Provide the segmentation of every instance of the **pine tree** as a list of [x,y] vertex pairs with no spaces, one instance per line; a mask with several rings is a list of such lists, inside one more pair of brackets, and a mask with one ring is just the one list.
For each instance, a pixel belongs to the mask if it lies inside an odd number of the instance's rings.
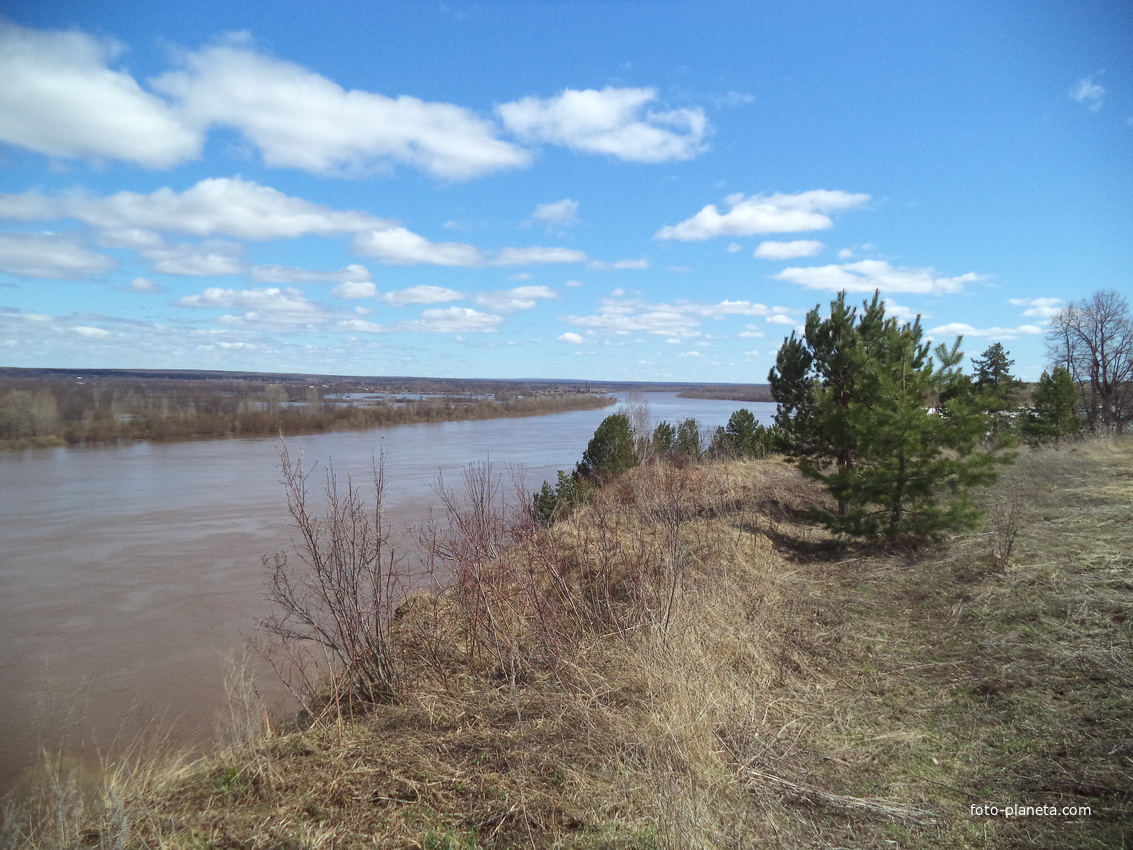
[[715,448],[739,457],[762,457],[768,453],[770,440],[767,429],[758,422],[753,413],[744,407],[732,413],[725,428],[718,429],[714,442]]
[[1050,373],[1044,371],[1034,391],[1032,408],[1028,412],[1022,426],[1024,436],[1031,444],[1041,444],[1052,440],[1057,443],[1062,437],[1071,436],[1080,433],[1082,425],[1074,410],[1079,394],[1069,371],[1063,366],[1058,366]]
[[[779,404],[775,422],[787,454],[797,459],[804,471],[815,471],[832,460],[841,474],[849,474],[856,462],[856,436],[849,427],[848,414],[855,395],[856,362],[862,337],[855,325],[857,310],[846,306],[844,292],[831,305],[830,317],[821,320],[817,306],[807,316],[802,340],[793,332],[780,349],[769,379],[772,395]],[[876,294],[862,318],[863,327],[876,327],[878,310],[883,311]],[[839,514],[846,515],[847,503],[839,497]]]
[[678,423],[673,448],[673,455],[686,461],[699,461],[703,454],[703,445],[700,426],[695,418],[688,418]]
[[974,376],[972,390],[977,398],[977,405],[991,417],[990,432],[995,438],[1014,428],[1014,417],[1018,408],[1018,395],[1023,383],[1011,375],[1010,369],[1014,362],[1007,354],[1001,343],[996,342],[984,351],[980,358],[973,358]]
[[633,467],[637,466],[638,462],[633,431],[628,418],[625,414],[614,414],[605,418],[596,430],[576,468],[576,473],[580,477],[602,481],[611,479]]
[[666,421],[662,421],[657,426],[652,435],[653,453],[654,457],[663,458],[668,459],[672,454],[676,439],[676,430],[672,424]]
[[830,316],[821,318],[818,306],[808,314],[803,336],[785,339],[769,378],[779,409],[776,421],[803,473],[822,482],[838,503],[837,513],[823,513],[819,518],[834,531],[868,537],[929,539],[972,526],[978,515],[968,493],[972,487],[993,482],[1001,453],[984,448],[989,419],[962,389],[966,379],[959,370],[959,340],[950,348],[923,341],[919,319],[908,325],[886,317],[879,293],[860,310],[845,305],[845,292],[830,304]]

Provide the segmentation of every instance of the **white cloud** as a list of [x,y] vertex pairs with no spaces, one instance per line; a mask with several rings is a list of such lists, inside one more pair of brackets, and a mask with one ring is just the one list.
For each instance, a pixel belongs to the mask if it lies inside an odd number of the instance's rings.
[[688,304],[684,302],[678,302],[678,307],[696,315],[717,319],[721,319],[728,315],[766,316],[770,311],[768,307],[761,304],[745,301],[725,300],[713,305],[702,305]]
[[884,298],[883,302],[887,316],[893,317],[905,322],[913,322],[919,315],[923,317],[925,315],[902,305],[890,298]]
[[162,288],[155,282],[147,278],[139,277],[132,280],[128,287],[129,291],[140,293],[152,294],[161,292]]
[[471,111],[453,104],[429,102],[407,96],[392,97],[359,90],[345,90],[334,82],[299,65],[258,54],[247,47],[247,39],[237,39],[180,56],[183,69],[167,73],[153,82],[154,89],[177,101],[185,117],[198,126],[226,126],[236,128],[258,147],[268,166],[297,168],[321,174],[368,172],[397,164],[414,166],[441,178],[459,180],[529,164],[530,153],[496,137],[494,126]]
[[579,250],[557,247],[535,247],[520,248],[502,248],[489,264],[497,266],[563,263],[577,263],[584,262],[588,259],[586,254]]
[[499,312],[513,312],[522,310],[533,309],[537,304],[539,299],[552,299],[557,297],[557,292],[545,286],[523,286],[508,290],[484,293],[475,298],[476,303],[489,309]]
[[653,238],[689,241],[701,241],[722,236],[744,236],[765,233],[787,233],[827,229],[833,226],[832,213],[864,206],[870,199],[870,195],[848,193],[843,191],[814,190],[792,195],[781,194],[763,195],[747,198],[742,194],[732,195],[725,199],[730,208],[727,213],[721,213],[715,204],[707,205],[693,217],[678,224],[661,228]]
[[184,276],[223,276],[239,274],[245,270],[242,257],[247,250],[241,244],[216,240],[209,240],[198,244],[162,242],[139,252],[151,261],[154,272]]
[[503,266],[585,262],[588,256],[580,250],[556,247],[504,247],[492,256],[469,244],[447,242],[441,243],[433,242],[402,227],[360,233],[352,242],[352,250],[364,255],[377,257],[383,264],[396,265],[428,264],[457,267]]
[[579,223],[578,212],[579,202],[571,199],[564,199],[556,202],[537,205],[532,217],[534,221],[561,226],[575,225]]
[[1014,298],[1008,300],[1012,305],[1028,307],[1022,315],[1041,318],[1049,318],[1059,313],[1065,302],[1060,298]]
[[387,326],[361,319],[344,319],[336,323],[335,327],[341,330],[349,332],[374,333],[387,333],[392,329]]
[[424,310],[419,320],[403,322],[393,326],[392,330],[443,333],[494,333],[504,321],[503,317],[463,307],[450,307]]
[[584,287],[586,285],[583,282],[576,279],[570,279],[565,282],[565,286],[569,287],[576,288]]
[[152,168],[167,168],[199,156],[203,138],[200,129],[184,121],[166,102],[146,91],[128,74],[109,67],[124,52],[120,44],[75,31],[35,31],[0,20],[0,120],[0,141],[55,157],[121,160]]
[[729,253],[737,253],[743,250],[743,245],[736,242],[732,242],[727,246],[726,251]]
[[403,306],[411,304],[436,304],[463,298],[464,294],[458,291],[443,287],[428,285],[417,285],[405,289],[388,292],[381,296],[380,300],[395,306]]
[[0,271],[23,277],[62,279],[83,278],[117,268],[118,262],[112,257],[92,252],[75,238],[58,234],[34,234],[0,233]]
[[731,90],[725,94],[714,98],[714,103],[718,108],[735,107],[749,104],[755,102],[756,98],[753,94]]
[[[174,54],[177,67],[151,80],[148,91],[127,72],[112,67],[124,50],[120,44],[79,32],[37,31],[6,23],[0,26],[0,77],[6,84],[0,92],[0,140],[51,156],[122,160],[153,168],[169,168],[200,156],[207,134],[215,128],[232,128],[258,150],[267,166],[295,168],[319,174],[355,175],[409,166],[447,180],[463,180],[531,164],[530,151],[501,137],[493,121],[455,104],[346,88],[303,66],[258,52],[247,34],[230,34],[222,43]],[[627,161],[658,162],[688,159],[704,151],[709,125],[702,107],[659,109],[653,88],[606,88],[602,90],[567,90],[551,98],[529,97],[497,107],[497,117],[522,141],[564,145],[578,151],[610,155]]]
[[556,341],[570,344],[583,344],[585,341],[581,335],[571,332],[566,332],[558,337]]
[[600,90],[567,90],[555,97],[543,99],[528,97],[496,108],[505,126],[525,141],[559,144],[581,152],[611,155],[622,160],[651,163],[689,159],[704,150],[704,139],[708,131],[707,117],[699,107],[660,111],[646,108],[657,99],[656,90],[648,88],[607,88]]
[[771,324],[776,324],[781,325],[792,326],[798,323],[796,319],[786,314],[776,314],[767,317],[766,321]]
[[825,246],[822,242],[811,240],[796,240],[787,242],[775,241],[764,241],[754,250],[754,256],[758,258],[778,260],[814,256],[824,250]]
[[965,284],[983,279],[982,275],[971,273],[949,278],[939,277],[932,268],[893,268],[887,261],[873,260],[862,260],[854,263],[813,267],[789,267],[772,277],[812,289],[836,292],[843,291],[856,293],[880,290],[885,293],[947,294],[963,292]]
[[628,259],[611,262],[595,260],[588,264],[588,268],[596,270],[615,270],[638,269],[647,269],[651,266],[647,259]]
[[354,299],[371,298],[376,296],[377,292],[375,285],[371,280],[356,280],[354,281],[345,281],[334,287],[329,291],[332,296],[344,299]]
[[69,329],[82,336],[92,338],[104,338],[112,336],[111,332],[104,329],[92,326],[74,326]]
[[745,330],[739,333],[737,337],[744,338],[761,338],[765,336],[764,332],[759,331],[757,326],[752,324],[745,325]]
[[302,291],[294,288],[283,289],[277,288],[242,290],[219,288],[208,288],[203,293],[180,298],[177,303],[183,306],[202,308],[240,308],[302,310],[313,308]]
[[763,305],[745,301],[727,300],[713,304],[682,301],[674,303],[648,303],[636,298],[623,298],[618,289],[609,297],[601,300],[599,314],[586,316],[571,315],[563,318],[570,324],[621,335],[641,332],[665,336],[675,340],[703,336],[699,329],[703,319],[721,320],[730,315],[764,316],[771,314],[771,309]]
[[1077,81],[1070,89],[1069,96],[1072,100],[1087,107],[1092,112],[1098,112],[1103,104],[1106,89],[1093,79],[1099,74],[1092,74]]
[[1016,328],[994,327],[982,329],[978,329],[967,323],[952,322],[932,328],[927,332],[933,336],[994,337],[1004,339],[1014,338],[1023,335],[1041,334],[1045,332],[1045,328],[1034,325],[1022,325]]
[[203,293],[182,298],[177,303],[184,307],[218,309],[234,309],[247,311],[241,316],[226,316],[221,318],[229,324],[255,324],[264,323],[280,325],[310,324],[322,320],[325,314],[319,307],[308,300],[302,291],[294,288],[273,288],[241,290],[218,288],[208,288]]
[[20,195],[0,195],[0,217],[20,220],[73,218],[105,232],[160,231],[199,236],[225,236],[254,240],[292,239],[307,235],[331,236],[392,227],[389,221],[359,211],[338,211],[239,177],[204,179],[181,194],[165,187],[146,195],[124,191],[102,198],[73,192],[53,199],[34,192]]
[[484,257],[481,251],[472,245],[457,243],[435,243],[402,227],[360,233],[353,241],[351,246],[357,253],[378,258],[382,263],[392,265],[408,265],[422,263],[445,266],[476,266],[484,264]]
[[337,271],[323,272],[299,268],[275,265],[257,265],[252,267],[250,276],[254,281],[264,283],[313,283],[326,282],[349,283],[363,283],[372,281],[369,269],[358,264],[351,264]]

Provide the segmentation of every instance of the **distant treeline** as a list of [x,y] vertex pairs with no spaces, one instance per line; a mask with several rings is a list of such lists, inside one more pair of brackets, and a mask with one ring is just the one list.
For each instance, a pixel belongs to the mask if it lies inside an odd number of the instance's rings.
[[774,402],[769,385],[708,385],[703,387],[687,389],[678,393],[678,398],[713,399],[752,402]]
[[375,395],[376,387],[354,385],[320,386],[293,380],[271,384],[259,379],[108,377],[0,377],[0,448],[111,443],[123,441],[265,436],[339,430],[357,430],[401,424],[538,415],[570,410],[595,409],[615,403],[613,397],[558,389],[542,389],[520,394],[514,385],[489,393],[434,393],[422,395],[423,387],[398,386],[398,392]]

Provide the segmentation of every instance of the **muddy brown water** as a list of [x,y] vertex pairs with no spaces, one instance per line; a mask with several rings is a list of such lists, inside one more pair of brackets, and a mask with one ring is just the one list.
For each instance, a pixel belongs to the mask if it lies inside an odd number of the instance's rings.
[[[15,786],[46,747],[87,759],[118,752],[140,735],[164,729],[178,745],[203,746],[211,741],[225,704],[224,673],[227,660],[240,656],[266,608],[261,557],[289,546],[289,536],[276,439],[249,439],[21,451],[0,454],[0,793]],[[508,467],[524,468],[529,491],[575,464],[600,421],[615,409],[608,408],[527,418],[406,425],[360,432],[307,435],[286,440],[293,457],[302,451],[306,464],[332,462],[340,476],[349,473],[368,495],[373,457],[384,450],[387,477],[385,508],[408,548],[409,530],[437,501],[434,489],[439,473],[452,488],[467,464],[489,460],[507,482]],[[763,423],[772,421],[774,405],[679,398],[670,393],[647,393],[653,421],[695,418],[703,425],[723,425],[734,410],[747,406]],[[289,705],[268,671],[260,670],[261,689],[281,712]]]

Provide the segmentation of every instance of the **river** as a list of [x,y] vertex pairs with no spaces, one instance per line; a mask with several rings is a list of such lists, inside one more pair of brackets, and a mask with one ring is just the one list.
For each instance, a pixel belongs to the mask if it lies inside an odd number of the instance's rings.
[[[29,450],[0,454],[0,794],[12,787],[44,748],[60,748],[85,758],[116,751],[145,730],[162,726],[181,745],[206,743],[225,704],[224,679],[226,659],[241,655],[258,617],[266,614],[261,556],[288,546],[289,536],[276,439],[234,439],[170,443],[139,443],[114,447]],[[467,464],[488,460],[506,477],[508,467],[524,469],[530,491],[561,469],[572,469],[600,421],[615,410],[610,408],[523,418],[405,425],[366,431],[297,436],[286,440],[292,457],[301,452],[307,464],[332,462],[336,472],[368,485],[374,457],[384,451],[386,462],[386,508],[395,527],[405,529],[422,518],[437,500],[433,491],[439,474],[453,487]],[[701,425],[723,425],[734,410],[746,407],[767,424],[775,414],[773,404],[677,398],[673,393],[646,393],[653,423],[695,417]]]

